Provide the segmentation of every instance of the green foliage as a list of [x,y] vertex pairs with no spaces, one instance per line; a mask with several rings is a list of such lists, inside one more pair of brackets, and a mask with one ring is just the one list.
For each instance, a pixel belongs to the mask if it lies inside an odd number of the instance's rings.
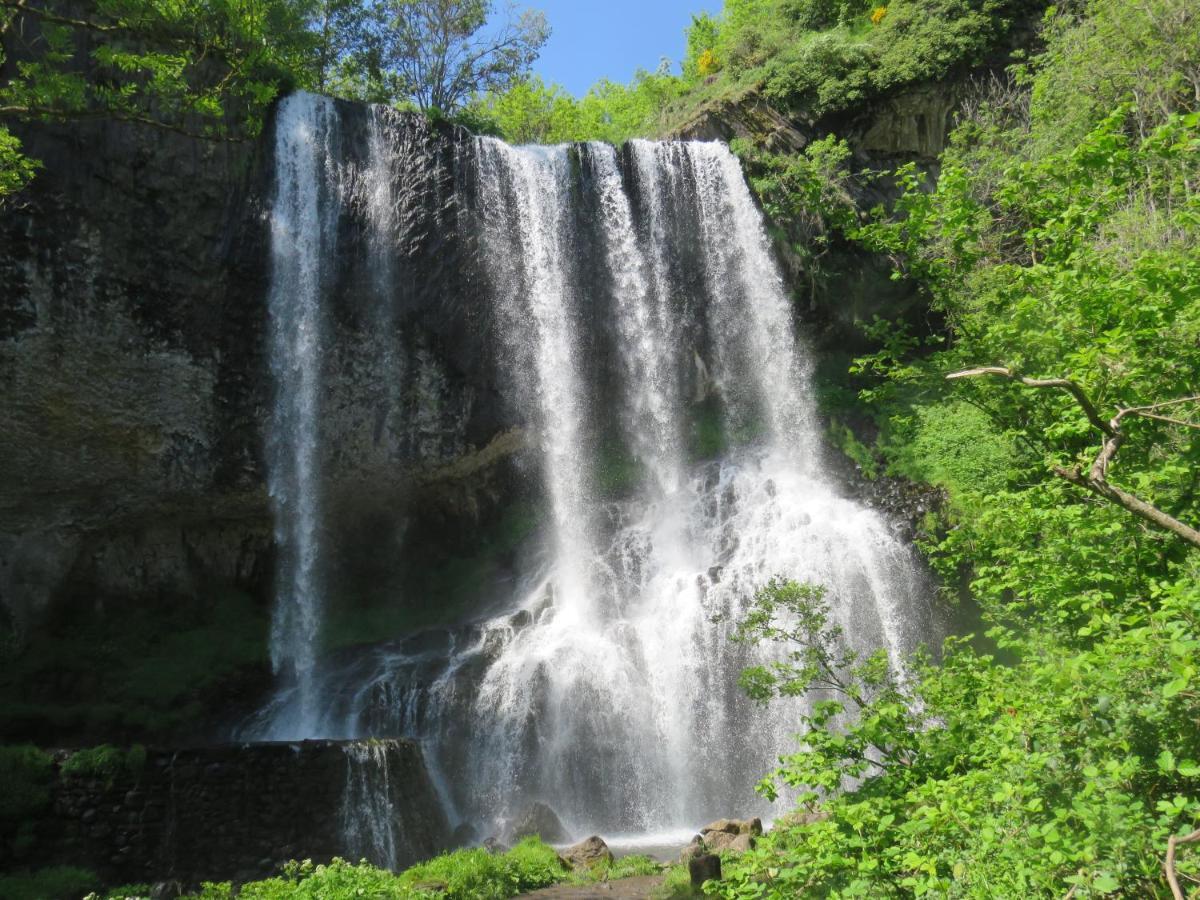
[[[0,9],[0,33],[5,41],[0,56],[7,78],[0,86],[0,116],[25,120],[74,121],[104,117],[217,138],[256,134],[267,106],[282,87],[298,81],[315,46],[315,36],[305,28],[306,0],[201,0],[182,4],[165,0],[98,0],[84,5],[5,3]],[[6,129],[0,129],[0,197],[15,192],[32,177],[36,164],[20,155],[19,145]]]
[[1017,453],[1013,440],[1001,432],[986,412],[965,402],[952,400],[916,407],[910,417],[893,416],[887,440],[889,444],[890,472],[916,481],[945,487],[959,503],[968,503],[971,496],[1001,492],[1017,474],[1015,468]]
[[96,875],[85,869],[69,866],[57,866],[29,872],[13,872],[0,875],[0,896],[8,900],[76,900],[95,889],[99,881]]
[[[566,880],[567,872],[556,851],[536,838],[527,838],[505,854],[493,854],[478,848],[444,854],[396,875],[363,862],[356,865],[337,858],[327,865],[315,865],[310,861],[288,863],[278,877],[242,885],[236,896],[241,900],[349,900],[362,897],[393,898],[400,900],[420,900],[434,897],[449,900],[500,900]],[[208,883],[194,896],[194,900],[232,900],[234,894],[229,883]]]
[[138,777],[143,770],[146,758],[145,748],[141,745],[136,745],[127,751],[107,744],[103,744],[95,747],[79,750],[71,754],[62,764],[60,768],[61,775],[69,778],[92,779],[105,781],[110,787],[123,772],[133,778]]
[[150,896],[151,892],[151,885],[144,883],[131,883],[107,888],[101,893],[87,896],[84,900],[121,900],[141,900]]
[[1023,4],[1001,0],[898,0],[887,5],[887,12],[876,24],[871,17],[877,4],[855,0],[733,0],[727,3],[715,53],[726,62],[726,78],[747,80],[761,86],[766,97],[786,107],[801,107],[816,116],[844,108],[900,85],[940,77],[954,65],[974,62],[1004,37]]
[[[727,882],[711,885],[708,893],[729,897],[794,897],[820,887],[820,895],[847,897],[932,895],[958,897],[1060,896],[1075,886],[1077,895],[1162,896],[1160,853],[1168,834],[1189,831],[1200,821],[1200,733],[1194,699],[1182,701],[1177,673],[1200,664],[1200,594],[1194,572],[1120,617],[1098,613],[1092,640],[1071,652],[1043,636],[992,631],[1000,646],[1019,655],[1020,663],[1010,668],[970,648],[967,639],[950,640],[940,666],[918,656],[900,681],[879,656],[860,659],[840,648],[838,629],[828,626],[820,589],[773,580],[760,594],[738,637],[785,642],[787,661],[745,676],[753,697],[801,693],[815,686],[834,699],[818,701],[804,721],[800,752],[787,756],[762,791],[773,797],[778,782],[800,791],[799,803],[823,814],[807,824],[779,827],[754,851],[727,867]],[[1181,871],[1195,875],[1200,860],[1182,860]]]
[[592,869],[587,874],[588,880],[612,880],[631,877],[655,875],[661,871],[662,867],[658,862],[649,856],[635,854],[618,858],[611,864],[605,863]]
[[666,107],[683,93],[685,82],[661,68],[655,72],[638,71],[628,86],[604,79],[597,83],[581,98],[574,98],[557,85],[548,86],[537,76],[525,78],[503,92],[490,92],[478,96],[465,108],[471,122],[514,143],[558,143],[571,141],[600,140],[616,143],[659,131]]
[[397,92],[389,100],[411,99],[419,109],[451,113],[472,95],[489,91],[502,92],[523,77],[551,33],[544,13],[535,10],[507,8],[495,33],[488,33],[489,18],[497,12],[491,0],[373,0],[364,4],[375,27],[367,32],[375,38],[380,71],[394,82]]
[[38,167],[38,163],[22,155],[20,141],[5,128],[0,125],[0,209],[3,209],[4,197],[17,193],[33,178]]
[[828,435],[834,445],[849,459],[854,463],[866,478],[875,479],[879,474],[879,465],[878,460],[872,450],[860,441],[849,427],[835,420],[831,420],[828,429]]
[[[987,627],[988,653],[969,637],[949,640],[937,661],[919,654],[900,676],[889,675],[880,658],[847,655],[826,620],[820,589],[772,581],[760,594],[738,637],[784,643],[783,662],[748,671],[743,683],[756,699],[821,689],[801,727],[800,752],[787,756],[762,789],[770,796],[786,785],[816,818],[779,828],[727,870],[728,879],[708,892],[727,897],[1005,897],[1168,896],[1161,866],[1167,838],[1200,825],[1200,559],[1186,544],[1059,479],[1052,466],[1091,465],[1100,438],[1071,396],[984,378],[944,379],[949,372],[1001,364],[1031,376],[1070,377],[1083,386],[1106,420],[1120,408],[1200,395],[1200,206],[1200,115],[1183,46],[1195,48],[1196,13],[1182,0],[1137,4],[1094,0],[1065,6],[1047,20],[1045,50],[968,109],[933,183],[910,166],[893,175],[904,196],[864,224],[842,219],[840,233],[896,260],[898,277],[914,279],[945,324],[945,333],[923,339],[883,321],[866,329],[880,347],[856,362],[855,374],[875,381],[864,393],[883,427],[877,447],[890,471],[948,488],[947,522],[923,547],[949,590],[968,589]],[[1133,420],[1108,477],[1185,522],[1200,523],[1200,440],[1196,404],[1182,403],[1164,420]],[[796,177],[771,183],[765,183],[782,215],[814,207],[832,222],[838,206]],[[1181,852],[1177,868],[1187,878],[1200,876],[1200,855]],[[879,28],[904,12],[892,3]]]
[[[628,856],[581,873],[571,873],[554,849],[534,837],[523,840],[505,854],[493,854],[479,847],[446,853],[395,875],[364,862],[355,865],[337,858],[327,865],[315,865],[310,861],[286,863],[278,877],[242,885],[236,895],[241,900],[348,900],[361,897],[394,898],[398,900],[433,900],[499,900],[562,882],[585,883],[659,873],[661,866],[647,856]],[[191,900],[233,900],[235,895],[230,883],[207,883]]]
[[566,878],[566,871],[555,850],[536,838],[526,838],[505,854],[492,854],[480,848],[459,851],[441,856],[406,871],[400,876],[406,885],[415,886],[429,882],[445,884],[445,896],[457,900],[502,898],[553,884]]

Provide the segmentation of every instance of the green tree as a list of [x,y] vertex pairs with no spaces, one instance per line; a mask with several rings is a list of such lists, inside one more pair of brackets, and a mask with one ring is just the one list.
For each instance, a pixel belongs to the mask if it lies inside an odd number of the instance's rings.
[[[315,37],[304,25],[306,7],[298,0],[198,0],[184,4],[170,0],[101,0],[83,5],[37,0],[0,0],[0,65],[5,76],[0,88],[0,120],[76,121],[107,118],[218,139],[257,131],[264,109],[282,85],[293,83],[314,47]],[[33,164],[21,156],[18,142],[7,127],[0,124],[0,192],[12,193],[32,176]]]
[[422,110],[455,111],[474,94],[490,91],[501,92],[520,82],[551,32],[544,13],[529,9],[519,9],[510,3],[505,7],[495,31],[489,31],[487,26],[495,11],[490,0],[380,0],[378,7],[382,69],[395,75],[399,87]]

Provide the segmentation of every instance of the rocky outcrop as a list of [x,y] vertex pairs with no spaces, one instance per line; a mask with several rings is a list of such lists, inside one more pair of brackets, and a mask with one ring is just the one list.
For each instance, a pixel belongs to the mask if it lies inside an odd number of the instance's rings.
[[[109,883],[172,881],[194,886],[202,880],[246,880],[266,876],[288,859],[372,858],[377,863],[399,868],[440,852],[449,845],[449,830],[417,745],[407,740],[371,741],[369,755],[387,768],[388,802],[393,818],[374,846],[360,837],[371,824],[360,820],[367,811],[347,808],[346,801],[356,775],[356,743],[321,742],[234,745],[186,750],[156,750],[129,756],[136,763],[94,773],[69,771],[70,753],[60,753],[48,811],[28,824],[25,852],[10,864],[38,866],[67,864],[89,868]],[[378,856],[383,847],[396,850],[390,860]]]
[[700,140],[747,140],[774,153],[798,153],[813,141],[833,133],[846,140],[862,161],[912,160],[930,164],[946,148],[954,114],[964,89],[962,83],[953,80],[918,85],[855,106],[852,110],[819,117],[808,116],[803,110],[782,111],[768,101],[754,88],[749,88],[701,108],[690,120],[673,130],[671,137]]

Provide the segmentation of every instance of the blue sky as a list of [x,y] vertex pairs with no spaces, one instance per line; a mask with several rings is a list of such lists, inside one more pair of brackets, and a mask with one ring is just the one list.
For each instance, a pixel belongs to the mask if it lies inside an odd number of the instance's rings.
[[695,12],[719,12],[723,0],[519,0],[518,5],[542,10],[547,16],[553,33],[533,69],[548,83],[559,83],[577,97],[603,76],[624,83],[631,79],[638,68],[654,69],[662,56],[667,56],[677,66],[685,50],[684,31]]

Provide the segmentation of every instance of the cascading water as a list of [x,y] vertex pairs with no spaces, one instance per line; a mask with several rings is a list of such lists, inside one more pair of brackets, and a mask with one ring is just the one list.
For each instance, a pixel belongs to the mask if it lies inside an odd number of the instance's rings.
[[284,672],[296,684],[298,709],[308,710],[313,706],[312,690],[322,609],[320,575],[320,513],[319,429],[323,322],[322,294],[326,267],[336,249],[337,187],[329,180],[336,131],[332,101],[309,94],[295,94],[280,103],[275,145],[276,185],[271,215],[270,364],[276,387],[267,440],[269,489],[273,505],[278,552],[277,589],[270,639],[271,661],[276,672]]
[[346,758],[346,780],[340,813],[342,833],[353,859],[367,859],[377,866],[395,869],[399,858],[403,836],[399,834],[397,825],[401,817],[393,802],[392,778],[386,746],[380,743],[361,741],[344,745],[343,752]]
[[[877,513],[841,495],[825,472],[810,387],[808,349],[796,338],[792,310],[757,209],[735,158],[722,144],[633,142],[618,150],[603,144],[519,148],[481,137],[463,145],[452,162],[458,229],[478,242],[472,277],[484,286],[499,389],[525,421],[544,495],[545,527],[501,614],[451,629],[444,640],[381,643],[323,665],[303,704],[303,685],[283,691],[252,727],[260,735],[291,737],[411,736],[420,740],[451,817],[486,829],[536,799],[551,804],[571,830],[609,833],[688,830],[721,815],[763,812],[752,786],[790,746],[795,719],[786,707],[755,710],[736,688],[737,674],[771,651],[732,644],[727,632],[757,588],[776,574],[824,585],[837,623],[858,649],[886,648],[895,663],[930,629],[919,569]],[[332,251],[321,204],[319,103],[310,99],[280,111],[275,235],[290,242],[275,253],[272,299],[275,321],[314,336],[319,310],[285,321],[285,311],[317,303],[322,255]],[[288,408],[313,409],[305,391],[321,366],[314,347],[294,339],[275,348],[296,354],[275,367]],[[281,545],[310,548],[308,577],[317,563],[316,525],[290,521],[320,514],[318,504],[278,501]],[[405,200],[394,166],[360,165],[358,194],[393,207]],[[313,455],[304,466],[277,452],[271,459],[291,499],[302,467],[314,492]],[[393,217],[368,214],[375,249],[395,240]],[[287,618],[299,592],[282,591],[278,620],[312,627],[318,619]],[[286,658],[301,672],[301,650],[312,667],[313,631]],[[310,216],[302,228],[285,226],[304,203]],[[379,159],[383,132],[372,132],[367,155]],[[279,422],[296,435],[296,414]]]

